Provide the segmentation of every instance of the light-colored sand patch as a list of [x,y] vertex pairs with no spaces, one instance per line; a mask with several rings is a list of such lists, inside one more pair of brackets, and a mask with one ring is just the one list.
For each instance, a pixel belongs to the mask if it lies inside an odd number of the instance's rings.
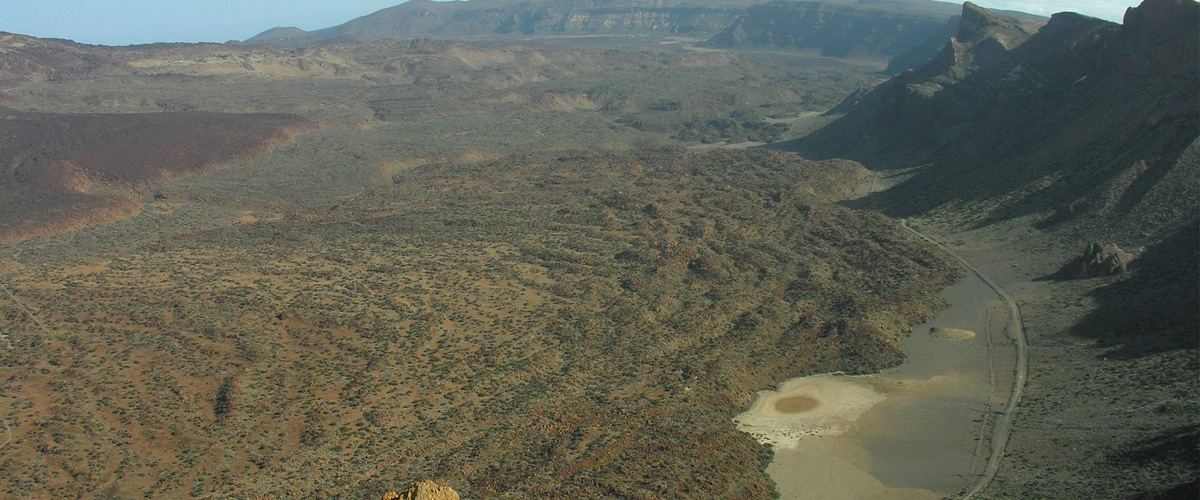
[[872,387],[869,377],[857,377],[826,375],[790,379],[782,385],[779,391],[761,391],[753,408],[734,419],[739,429],[756,437],[760,442],[780,447],[794,448],[803,436],[829,436],[841,434],[862,414],[885,399],[885,395]]
[[944,328],[939,328],[935,327],[930,329],[929,332],[931,337],[944,340],[966,340],[975,338],[976,334],[974,331],[962,329]]
[[[915,329],[901,344],[907,358],[903,364],[871,376],[818,376],[795,379],[782,383],[779,392],[762,391],[751,409],[737,418],[738,428],[774,446],[775,456],[767,471],[777,484],[781,500],[819,500],[934,499],[955,495],[979,469],[977,444],[982,432],[979,413],[993,403],[994,386],[1007,387],[1003,370],[994,373],[992,367],[1008,365],[1003,359],[989,360],[990,338],[995,319],[1005,312],[990,288],[978,278],[970,277],[940,294],[951,306]],[[940,329],[940,336],[965,337],[952,342],[933,336]],[[961,332],[980,332],[966,338]]]
[[253,211],[242,211],[236,221],[241,224],[252,224],[258,222],[259,220],[258,218],[252,215]]

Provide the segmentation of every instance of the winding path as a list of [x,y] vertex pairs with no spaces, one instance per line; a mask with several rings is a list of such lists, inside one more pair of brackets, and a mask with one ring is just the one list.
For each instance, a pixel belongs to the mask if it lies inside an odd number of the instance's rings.
[[961,256],[939,242],[908,226],[905,220],[901,220],[901,226],[919,237],[941,249],[953,257],[990,287],[1004,302],[1010,313],[1006,334],[1014,342],[1016,353],[1016,362],[1014,378],[1011,393],[1007,406],[994,423],[991,439],[991,452],[984,472],[970,489],[960,497],[964,500],[971,500],[984,491],[994,479],[1011,436],[1018,403],[1023,395],[1028,375],[1028,345],[1025,329],[1018,305],[1012,297],[991,279]]

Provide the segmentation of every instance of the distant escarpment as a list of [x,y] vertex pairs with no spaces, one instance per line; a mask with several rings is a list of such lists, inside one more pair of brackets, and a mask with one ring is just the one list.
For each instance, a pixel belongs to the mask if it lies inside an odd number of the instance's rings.
[[[246,40],[250,43],[295,46],[381,40],[387,38],[510,36],[601,35],[676,35],[710,38],[702,45],[717,48],[760,46],[793,49],[813,49],[832,57],[885,59],[904,54],[897,64],[907,67],[925,62],[954,32],[957,22],[957,7],[943,2],[886,0],[866,2],[827,0],[799,2],[744,0],[659,1],[577,0],[473,0],[469,2],[438,2],[414,0],[358,18],[341,25],[309,32],[293,27],[276,27]],[[1020,13],[1010,13],[1024,22],[1038,24],[1043,19]]]
[[851,158],[877,169],[921,167],[909,180],[871,199],[894,215],[907,216],[935,211],[969,224],[984,224],[1031,215],[1040,229],[1073,227],[1103,238],[1111,228],[1122,245],[1146,244],[1190,222],[1200,211],[1200,102],[1199,7],[1192,0],[1150,0],[1127,12],[1124,26],[1072,13],[1058,13],[1036,33],[994,13],[968,3],[964,8],[958,33],[931,63],[848,99],[837,110],[846,116],[808,137],[783,146],[811,158]]
[[0,108],[0,153],[0,242],[10,242],[36,236],[47,236],[135,214],[141,206],[132,198],[145,195],[155,186],[176,176],[198,173],[217,166],[251,158],[290,140],[295,134],[315,127],[311,122],[297,116],[264,114],[186,113],[82,115],[19,112]]
[[[825,56],[844,58],[869,59],[891,58],[887,72],[894,74],[922,65],[937,55],[941,47],[956,33],[959,23],[959,8],[954,4],[928,1],[906,2],[886,0],[869,2],[843,2],[813,1],[797,2],[777,1],[749,7],[746,12],[723,31],[703,44],[708,47],[721,48],[748,47],[802,49],[816,50]],[[1014,22],[1032,29],[1045,23],[1045,18],[1017,12],[1004,11],[1004,15]]]
[[563,0],[476,0],[468,2],[436,2],[425,0],[414,0],[355,19],[341,25],[309,32],[295,28],[274,28],[249,39],[246,43],[264,43],[291,46],[378,40],[390,38],[445,37],[492,35],[502,36],[616,34],[645,34],[709,36],[722,30],[741,14],[745,6],[754,2],[743,0],[720,2],[641,1],[592,0],[579,1]]
[[704,44],[711,47],[768,46],[819,50],[822,55],[837,57],[889,57],[897,55],[936,35],[940,45],[953,34],[957,9],[954,5],[937,2],[875,2],[864,4],[841,5],[819,2],[786,2],[778,1],[751,7],[729,27]]

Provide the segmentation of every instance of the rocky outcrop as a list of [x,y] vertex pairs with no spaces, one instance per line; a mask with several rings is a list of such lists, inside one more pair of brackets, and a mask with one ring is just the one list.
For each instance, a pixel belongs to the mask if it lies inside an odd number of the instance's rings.
[[443,486],[431,481],[420,481],[412,485],[402,493],[390,492],[382,496],[382,500],[459,500],[459,496],[451,487]]
[[1120,248],[1115,244],[1103,244],[1094,241],[1085,248],[1083,254],[1068,262],[1061,270],[1061,275],[1068,278],[1080,279],[1120,274],[1126,272],[1129,264],[1134,257]]

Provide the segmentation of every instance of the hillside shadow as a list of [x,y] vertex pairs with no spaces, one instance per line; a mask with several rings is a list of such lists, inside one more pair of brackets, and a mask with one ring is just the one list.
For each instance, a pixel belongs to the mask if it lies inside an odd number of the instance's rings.
[[1100,346],[1111,349],[1104,355],[1110,358],[1127,359],[1178,349],[1193,349],[1200,346],[1200,220],[1195,220],[1163,241],[1150,247],[1130,265],[1131,275],[1127,278],[1102,287],[1093,293],[1098,306],[1071,329],[1071,333],[1082,337],[1095,339]]
[[[1200,426],[1190,424],[1168,430],[1130,449],[1110,456],[1109,461],[1116,465],[1136,465],[1160,470],[1174,468],[1171,464],[1184,464],[1193,471],[1200,471]],[[1189,500],[1200,498],[1200,480],[1193,476],[1190,481],[1170,485],[1132,497],[1130,500]]]

